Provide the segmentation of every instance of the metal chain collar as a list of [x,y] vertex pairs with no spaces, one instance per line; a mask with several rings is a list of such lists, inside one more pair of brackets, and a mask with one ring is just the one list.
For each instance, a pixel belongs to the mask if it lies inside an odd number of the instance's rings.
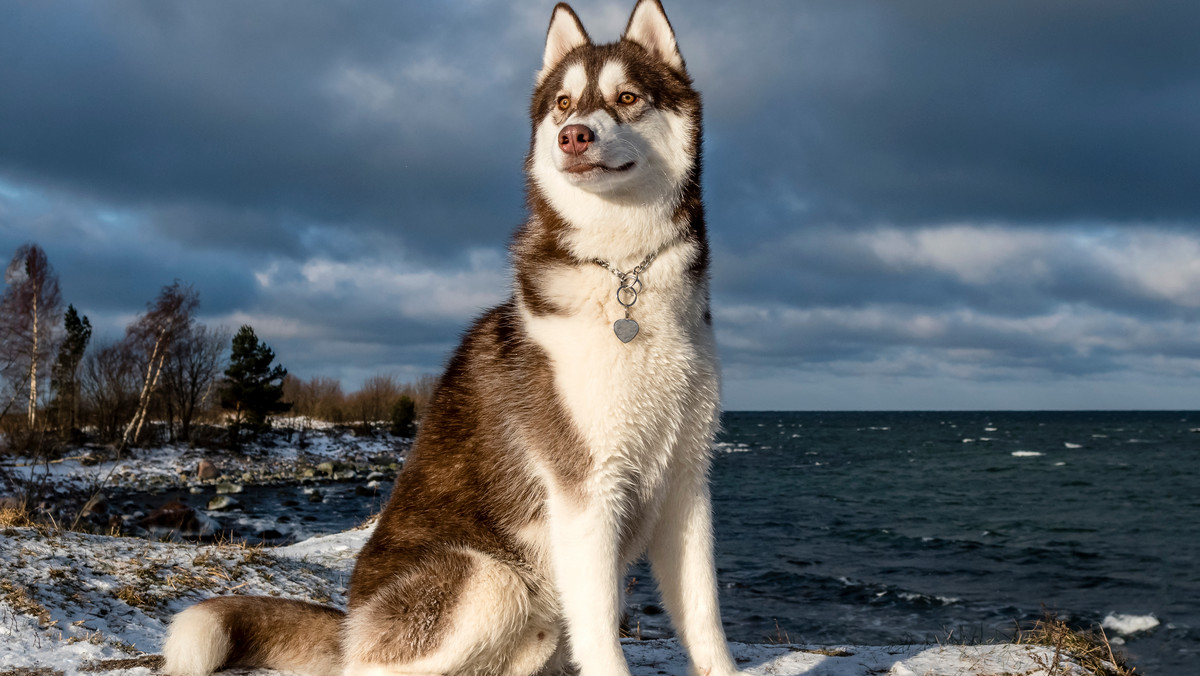
[[592,262],[607,270],[617,277],[620,283],[616,293],[617,302],[625,308],[625,318],[630,319],[630,308],[636,303],[642,287],[640,276],[649,266],[657,256],[659,252],[652,252],[637,266],[628,272],[624,272],[614,267],[606,261],[598,258],[592,259]]
[[614,322],[613,329],[618,339],[627,344],[636,337],[640,330],[640,326],[631,316],[631,309],[638,299],[639,294],[642,289],[642,284],[640,277],[660,253],[668,248],[672,243],[668,243],[657,251],[651,253],[638,265],[629,272],[622,271],[614,267],[605,260],[597,258],[591,259],[593,263],[607,270],[619,279],[619,284],[616,294],[617,301],[625,310],[625,317]]

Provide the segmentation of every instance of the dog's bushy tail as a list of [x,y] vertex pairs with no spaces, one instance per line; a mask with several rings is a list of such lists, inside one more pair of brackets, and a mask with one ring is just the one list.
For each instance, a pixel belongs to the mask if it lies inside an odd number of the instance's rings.
[[229,666],[261,667],[299,672],[315,676],[335,676],[341,672],[340,625],[345,616],[342,611],[317,604],[271,597],[229,596],[209,599],[190,607],[176,615],[172,621],[163,648],[165,662],[164,671],[171,676],[207,676],[218,669]]

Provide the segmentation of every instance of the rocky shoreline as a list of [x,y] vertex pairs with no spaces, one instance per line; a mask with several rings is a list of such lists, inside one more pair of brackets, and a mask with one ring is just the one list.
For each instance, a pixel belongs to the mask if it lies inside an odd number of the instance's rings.
[[[279,428],[237,451],[169,445],[146,449],[133,449],[117,459],[111,447],[82,446],[51,462],[35,462],[27,458],[8,458],[0,463],[0,508],[21,509],[35,521],[63,525],[75,523],[75,529],[95,533],[205,540],[232,535],[218,528],[198,510],[169,495],[216,493],[205,505],[208,510],[226,510],[238,506],[238,494],[251,487],[296,485],[303,487],[309,500],[319,502],[322,484],[353,484],[360,495],[371,495],[394,480],[411,446],[411,439],[394,437],[381,430],[364,431],[333,425],[298,429]],[[159,504],[145,504],[157,495],[165,496]]]

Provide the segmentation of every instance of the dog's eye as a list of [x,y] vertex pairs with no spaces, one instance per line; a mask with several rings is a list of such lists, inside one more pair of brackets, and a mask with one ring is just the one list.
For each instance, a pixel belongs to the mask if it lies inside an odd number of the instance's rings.
[[639,96],[631,92],[622,92],[618,97],[618,101],[622,104],[627,105],[631,105],[635,103],[639,100]]
[[571,101],[570,97],[565,95],[558,97],[557,101],[557,105],[560,110],[566,110],[570,107]]

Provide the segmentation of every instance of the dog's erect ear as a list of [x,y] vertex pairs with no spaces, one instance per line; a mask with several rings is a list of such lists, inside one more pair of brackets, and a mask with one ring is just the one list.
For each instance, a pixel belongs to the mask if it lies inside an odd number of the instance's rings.
[[570,6],[565,3],[559,3],[553,11],[547,35],[542,69],[538,74],[537,81],[540,83],[550,71],[554,69],[569,52],[578,47],[589,44],[590,40],[581,22]]
[[675,69],[681,71],[685,70],[684,62],[677,46],[674,33],[659,0],[639,0],[632,13],[622,39],[637,43]]

